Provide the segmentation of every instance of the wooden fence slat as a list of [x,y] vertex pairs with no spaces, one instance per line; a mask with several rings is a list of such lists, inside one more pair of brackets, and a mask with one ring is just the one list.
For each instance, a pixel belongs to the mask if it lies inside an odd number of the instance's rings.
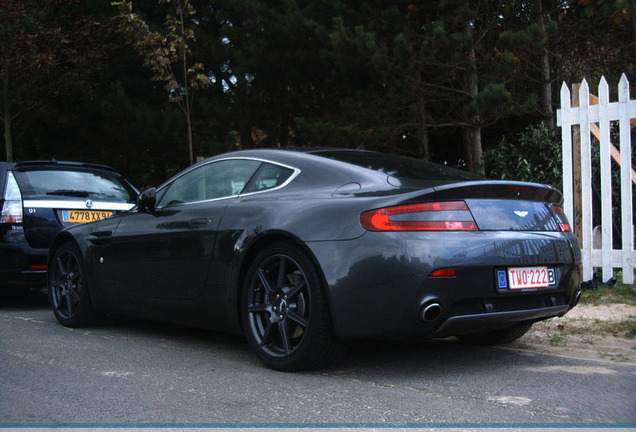
[[621,162],[621,192],[622,202],[621,207],[623,255],[622,263],[624,283],[633,284],[634,282],[633,252],[634,248],[634,231],[632,210],[633,208],[633,193],[632,182],[630,181],[631,161],[631,142],[630,119],[630,103],[629,84],[626,75],[622,74],[619,84],[619,99],[618,103],[620,120],[619,123]]
[[594,248],[602,247],[602,274],[603,280],[607,280],[613,276],[613,271],[611,259],[611,252],[613,248],[612,233],[612,195],[611,172],[610,135],[609,106],[609,87],[604,77],[602,77],[599,87],[599,100],[597,106],[599,107],[600,151],[601,198],[601,244],[593,244]]
[[562,136],[562,150],[563,182],[564,204],[564,210],[570,223],[574,224],[574,204],[573,200],[574,192],[572,151],[571,114],[570,91],[567,85],[563,82],[560,93],[562,104],[562,109],[557,111],[558,121],[562,128],[561,134]]

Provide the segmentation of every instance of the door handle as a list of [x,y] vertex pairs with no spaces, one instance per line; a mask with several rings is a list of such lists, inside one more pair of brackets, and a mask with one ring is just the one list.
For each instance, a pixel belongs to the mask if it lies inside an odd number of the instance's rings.
[[206,218],[195,218],[190,220],[190,227],[195,228],[199,228],[203,227],[208,224],[208,219]]

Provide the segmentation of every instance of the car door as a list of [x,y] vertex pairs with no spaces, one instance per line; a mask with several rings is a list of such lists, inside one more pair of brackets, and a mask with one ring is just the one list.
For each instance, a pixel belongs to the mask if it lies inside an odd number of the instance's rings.
[[203,290],[213,255],[219,223],[225,209],[230,201],[235,199],[262,162],[246,159],[228,159],[199,165],[181,175],[157,192],[157,203],[154,209],[146,211],[137,210],[123,218],[114,232],[104,253],[100,267],[102,291],[107,295],[144,297],[162,299],[183,299],[194,298]]

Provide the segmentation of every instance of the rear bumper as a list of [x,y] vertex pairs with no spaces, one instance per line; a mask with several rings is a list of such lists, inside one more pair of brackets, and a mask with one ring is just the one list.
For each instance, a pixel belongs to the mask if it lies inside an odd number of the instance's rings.
[[0,289],[15,287],[37,287],[46,285],[46,266],[48,249],[35,249],[30,247],[24,237],[21,233],[13,233],[9,236],[5,235],[3,240],[0,244]]
[[558,306],[536,309],[502,312],[456,316],[451,317],[445,320],[435,332],[430,335],[433,337],[444,337],[475,333],[485,331],[501,328],[509,327],[519,323],[530,323],[554,317],[563,315],[570,310],[569,305]]
[[25,271],[11,272],[0,272],[0,290],[4,289],[21,288],[38,288],[46,286],[46,270],[23,270]]

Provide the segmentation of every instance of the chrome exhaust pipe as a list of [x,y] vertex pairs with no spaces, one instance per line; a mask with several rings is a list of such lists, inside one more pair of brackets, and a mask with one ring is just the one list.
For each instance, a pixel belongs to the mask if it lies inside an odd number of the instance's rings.
[[423,306],[420,311],[419,315],[420,319],[424,322],[431,322],[436,320],[440,317],[442,310],[441,305],[436,302],[432,302]]

